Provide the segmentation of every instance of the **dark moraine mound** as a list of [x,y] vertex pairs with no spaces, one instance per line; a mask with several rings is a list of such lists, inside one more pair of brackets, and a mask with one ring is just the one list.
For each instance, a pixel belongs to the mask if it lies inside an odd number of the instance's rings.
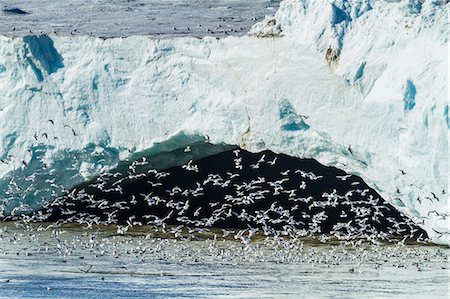
[[[147,160],[142,158],[129,164],[124,177],[124,171],[104,175],[72,191],[71,196],[59,199],[39,212],[42,219],[65,222],[83,221],[90,224],[109,223],[128,225],[180,225],[191,228],[224,228],[245,229],[272,234],[279,232],[295,236],[329,234],[342,238],[388,239],[393,237],[406,236],[413,238],[426,236],[425,232],[385,201],[359,178],[332,167],[326,167],[313,160],[299,159],[266,151],[255,154],[239,149],[235,149],[160,171],[148,169]],[[140,172],[139,167],[147,167],[145,172]]]
[[3,7],[2,12],[6,14],[17,15],[26,15],[30,13],[28,12],[16,7],[11,7],[9,8],[4,8]]

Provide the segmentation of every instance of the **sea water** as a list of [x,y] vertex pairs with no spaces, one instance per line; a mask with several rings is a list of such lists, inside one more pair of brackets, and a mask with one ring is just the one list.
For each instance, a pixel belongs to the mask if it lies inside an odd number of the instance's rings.
[[365,244],[354,245],[324,244],[315,239],[291,240],[270,240],[256,239],[246,245],[231,238],[216,238],[213,233],[204,236],[196,235],[174,238],[146,227],[124,234],[118,234],[111,227],[86,229],[80,226],[65,226],[57,228],[43,224],[16,227],[13,223],[3,223],[0,232],[0,298],[106,298],[208,298],[446,298],[448,294],[449,269],[448,260],[450,250],[444,247],[397,243],[373,245]]

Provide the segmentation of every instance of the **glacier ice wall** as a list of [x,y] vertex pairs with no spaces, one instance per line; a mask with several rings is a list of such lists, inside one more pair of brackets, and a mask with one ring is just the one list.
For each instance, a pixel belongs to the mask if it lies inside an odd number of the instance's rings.
[[284,0],[276,14],[253,27],[248,36],[221,38],[206,37],[200,38],[189,37],[160,39],[144,36],[105,39],[85,36],[0,37],[0,201],[4,213],[38,208],[42,203],[99,174],[118,165],[120,161],[148,153],[156,153],[203,138],[211,143],[237,145],[251,151],[270,150],[302,158],[313,158],[325,165],[334,166],[361,177],[397,208],[413,219],[438,243],[449,243],[448,158],[448,139],[449,125],[447,55],[448,32],[446,13],[448,6],[438,1],[403,1],[399,2],[343,0],[326,1]]

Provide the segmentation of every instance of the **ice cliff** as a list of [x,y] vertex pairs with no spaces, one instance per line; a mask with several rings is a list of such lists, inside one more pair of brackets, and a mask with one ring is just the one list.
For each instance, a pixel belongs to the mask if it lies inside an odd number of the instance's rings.
[[121,161],[143,155],[152,155],[203,140],[216,144],[238,145],[251,151],[270,150],[302,158],[313,158],[325,165],[334,166],[361,177],[386,199],[424,228],[436,243],[449,243],[449,212],[448,189],[449,169],[448,134],[450,127],[448,95],[447,20],[448,4],[438,1],[335,0],[331,1],[284,0],[276,14],[255,25],[247,36],[221,38],[207,37],[199,38],[189,37],[158,39],[147,36],[103,39],[90,36],[58,36],[0,37],[0,200],[4,214],[38,208],[42,203],[115,166]]

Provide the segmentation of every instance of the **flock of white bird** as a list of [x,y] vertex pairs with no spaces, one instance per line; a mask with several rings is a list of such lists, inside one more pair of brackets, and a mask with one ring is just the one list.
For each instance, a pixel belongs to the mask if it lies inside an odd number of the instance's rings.
[[[366,266],[379,270],[384,266],[414,269],[421,272],[432,264],[447,270],[448,253],[440,248],[417,249],[418,242],[427,243],[426,233],[382,200],[358,178],[339,172],[314,173],[308,169],[298,169],[293,158],[268,152],[253,154],[237,149],[216,156],[188,162],[183,165],[163,170],[153,169],[145,157],[129,162],[127,169],[104,174],[46,205],[40,210],[29,213],[29,207],[24,206],[16,210],[14,216],[8,216],[0,227],[0,256],[16,255],[31,258],[40,254],[54,254],[56,259],[64,263],[71,259],[86,260],[86,265],[78,268],[84,274],[91,272],[96,259],[115,258],[122,262],[119,270],[127,271],[130,263],[145,263],[152,260],[161,260],[185,265],[202,263],[205,259],[218,261],[225,264],[245,262],[305,263],[330,267],[344,263],[350,272],[361,273]],[[336,188],[330,188],[329,175],[335,175]],[[188,147],[182,152],[189,153],[192,149]],[[339,183],[346,184],[345,188],[340,188]]]
[[[223,237],[232,236],[248,245],[255,236],[300,238],[305,237],[318,237],[324,242],[328,240],[347,242],[362,240],[373,242],[412,239],[422,242],[427,242],[426,234],[410,220],[399,213],[367,188],[359,186],[364,183],[355,177],[345,174],[334,174],[336,188],[330,188],[323,175],[295,168],[294,160],[268,152],[254,155],[236,148],[231,152],[197,161],[190,160],[184,165],[165,170],[153,169],[145,157],[129,162],[128,169],[103,174],[81,188],[73,189],[64,196],[44,205],[42,209],[32,212],[30,206],[24,203],[16,207],[6,219],[30,223],[52,221],[58,225],[77,223],[90,228],[115,225],[118,233],[124,234],[132,227],[150,227],[154,230],[180,237],[185,233],[210,234],[211,228],[223,229]],[[190,153],[192,147],[188,146],[183,152]],[[341,183],[348,187],[338,188]]]

